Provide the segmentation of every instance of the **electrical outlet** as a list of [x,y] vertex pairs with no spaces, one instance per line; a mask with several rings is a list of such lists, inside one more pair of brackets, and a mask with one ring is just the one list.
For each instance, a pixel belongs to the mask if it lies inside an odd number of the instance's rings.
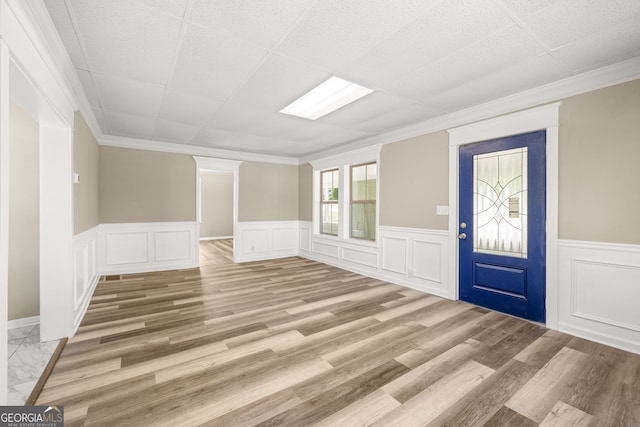
[[449,208],[448,206],[438,205],[436,208],[436,214],[445,216],[449,214]]

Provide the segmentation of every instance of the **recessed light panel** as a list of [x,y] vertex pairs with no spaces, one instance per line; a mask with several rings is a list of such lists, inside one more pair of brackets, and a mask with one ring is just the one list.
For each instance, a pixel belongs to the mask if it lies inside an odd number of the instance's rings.
[[345,80],[337,77],[333,76],[298,99],[280,111],[283,113],[313,120],[317,119],[361,98],[373,92],[373,90]]

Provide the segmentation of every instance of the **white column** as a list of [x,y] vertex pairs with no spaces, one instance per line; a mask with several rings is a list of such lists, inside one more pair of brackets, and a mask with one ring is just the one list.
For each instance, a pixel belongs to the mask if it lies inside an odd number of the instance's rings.
[[8,350],[7,345],[8,301],[8,235],[9,195],[9,109],[10,105],[9,82],[9,50],[4,41],[0,40],[0,362],[0,405],[7,405],[7,370]]
[[72,295],[73,277],[73,196],[72,177],[73,153],[71,128],[60,124],[41,124],[40,129],[40,317],[41,321],[40,332],[42,341],[48,341],[71,336],[73,319]]

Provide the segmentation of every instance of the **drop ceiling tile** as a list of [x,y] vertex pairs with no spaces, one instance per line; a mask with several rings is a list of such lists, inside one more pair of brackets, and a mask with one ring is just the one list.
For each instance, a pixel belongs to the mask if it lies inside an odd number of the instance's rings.
[[160,109],[165,89],[162,85],[151,84],[120,78],[103,75],[95,75],[94,79],[104,110],[117,111],[128,114],[138,115],[152,117],[156,117]]
[[172,81],[170,86],[174,89],[209,97],[218,100],[223,101],[235,91],[246,78],[254,71],[265,56],[267,51],[218,33],[212,30],[189,24],[177,61]]
[[160,118],[192,125],[203,125],[210,119],[222,104],[220,101],[209,98],[168,89],[164,96],[160,113]]
[[90,104],[94,108],[101,108],[101,104],[99,98],[97,90],[89,72],[81,69],[76,69],[77,73],[85,94]]
[[282,150],[302,145],[280,138],[268,138],[259,136],[243,134],[238,136],[234,144],[241,146],[243,150],[247,150],[267,154],[271,154],[279,152],[285,155],[289,153],[282,153]]
[[504,4],[514,13],[519,17],[523,18],[550,6],[558,0],[538,0],[534,1],[528,0],[498,0]]
[[198,24],[232,35],[263,47],[269,49],[285,35],[291,27],[315,0],[271,0],[267,1],[261,0],[240,1],[236,0],[195,0],[189,19],[191,22]]
[[497,99],[568,77],[570,76],[561,65],[549,55],[545,54],[522,62],[512,66],[503,68],[492,73],[470,81],[461,85],[430,96],[422,102],[434,105],[444,110],[455,111]]
[[271,112],[267,110],[256,109],[251,105],[243,104],[236,102],[232,99],[220,107],[208,123],[211,128],[219,129],[229,131],[236,131],[243,132],[252,129],[253,125],[262,121]]
[[296,27],[276,49],[276,51],[312,64],[326,71],[332,70],[354,55],[362,53],[375,44],[372,40],[361,34],[356,34],[346,30],[335,31],[305,23]]
[[328,148],[352,142],[372,135],[371,133],[356,129],[337,128],[331,132],[313,135],[303,142]]
[[409,100],[383,92],[376,91],[352,103],[347,105],[319,119],[320,121],[342,127],[356,127],[361,123],[370,120],[388,113],[408,107],[416,103]]
[[453,88],[472,80],[501,69],[506,65],[516,63],[526,59],[538,56],[545,52],[541,46],[518,26],[513,25],[465,47],[438,61],[416,71],[395,83],[390,84],[390,91],[417,100],[423,99],[431,94],[438,93],[446,89]]
[[417,122],[424,121],[442,115],[444,111],[416,104],[410,106],[391,111],[369,120],[358,124],[357,128],[373,134],[379,133],[383,133],[390,130],[399,128],[403,126]]
[[318,2],[307,14],[301,25],[308,24],[336,31],[342,31],[345,27],[358,31],[369,32],[372,38],[385,38],[390,34],[394,33],[418,17],[427,13],[442,0],[407,0],[379,1],[373,2],[369,0],[324,0]]
[[145,5],[159,10],[171,15],[175,16],[179,18],[183,18],[186,10],[187,5],[189,1],[187,0],[134,0]]
[[153,139],[161,141],[179,143],[186,143],[193,139],[200,132],[202,128],[199,126],[190,125],[161,119],[157,121],[154,137]]
[[203,129],[190,143],[196,145],[217,148],[265,154],[276,154],[285,155],[278,151],[278,147],[282,145],[282,140],[260,136],[249,135],[232,132],[221,131],[214,129]]
[[237,133],[228,131],[211,128],[203,128],[190,142],[190,144],[202,146],[213,147],[218,147],[216,145],[224,142],[228,144],[232,142],[234,138]]
[[45,4],[60,37],[71,59],[74,66],[81,69],[87,69],[88,67],[85,61],[84,55],[74,27],[68,10],[66,6],[66,2],[54,0],[46,0]]
[[155,126],[155,119],[151,118],[110,111],[105,111],[108,122],[113,135],[120,136],[146,139],[151,140],[152,138]]
[[575,73],[595,68],[634,57],[640,55],[640,20],[630,20],[625,23],[561,47],[553,51],[554,56],[560,61],[567,64]]
[[611,26],[627,20],[640,20],[640,1],[632,0],[566,0],[554,2],[552,6],[544,9],[524,20],[525,24],[542,40],[546,43],[549,48],[554,49],[600,31],[606,30]]
[[366,0],[330,0],[317,3],[300,22],[274,50],[313,64],[327,70],[333,70],[355,55],[363,53],[393,34],[422,13],[426,13],[435,1],[424,1],[398,0],[391,2],[383,1],[373,2]]
[[312,129],[318,129],[316,121],[277,112],[271,112],[258,122],[251,125],[251,132],[255,134],[264,135],[268,137],[282,137],[303,128]]
[[470,2],[462,0],[449,1],[440,3],[425,15],[418,18],[386,40],[338,69],[342,74],[359,76],[364,81],[386,89],[385,82],[395,80],[448,55],[490,34],[513,24],[513,22],[505,11],[488,2]]
[[368,134],[362,131],[356,129],[350,130],[316,120],[309,123],[300,123],[303,124],[292,128],[286,132],[283,132],[281,136],[285,138],[293,141],[314,143],[315,141],[334,138],[339,142],[343,142],[343,138],[347,138],[350,140],[360,137],[367,136]]
[[87,51],[90,52],[92,71],[99,71],[103,73],[110,73],[143,81],[165,84],[168,79],[181,25],[180,20],[132,1],[126,0],[73,0],[72,4],[77,17]]
[[252,106],[256,108],[276,111],[280,110],[313,88],[331,77],[331,74],[296,60],[284,57],[278,54],[269,54],[266,59],[251,77],[233,97],[233,101]]

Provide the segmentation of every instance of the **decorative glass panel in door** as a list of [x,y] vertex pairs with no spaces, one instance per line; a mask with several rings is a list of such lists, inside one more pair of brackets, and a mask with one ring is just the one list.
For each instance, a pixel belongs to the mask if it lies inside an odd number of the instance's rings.
[[474,169],[473,185],[474,205],[474,234],[474,251],[479,252],[526,258],[527,254],[527,147],[473,155]]

